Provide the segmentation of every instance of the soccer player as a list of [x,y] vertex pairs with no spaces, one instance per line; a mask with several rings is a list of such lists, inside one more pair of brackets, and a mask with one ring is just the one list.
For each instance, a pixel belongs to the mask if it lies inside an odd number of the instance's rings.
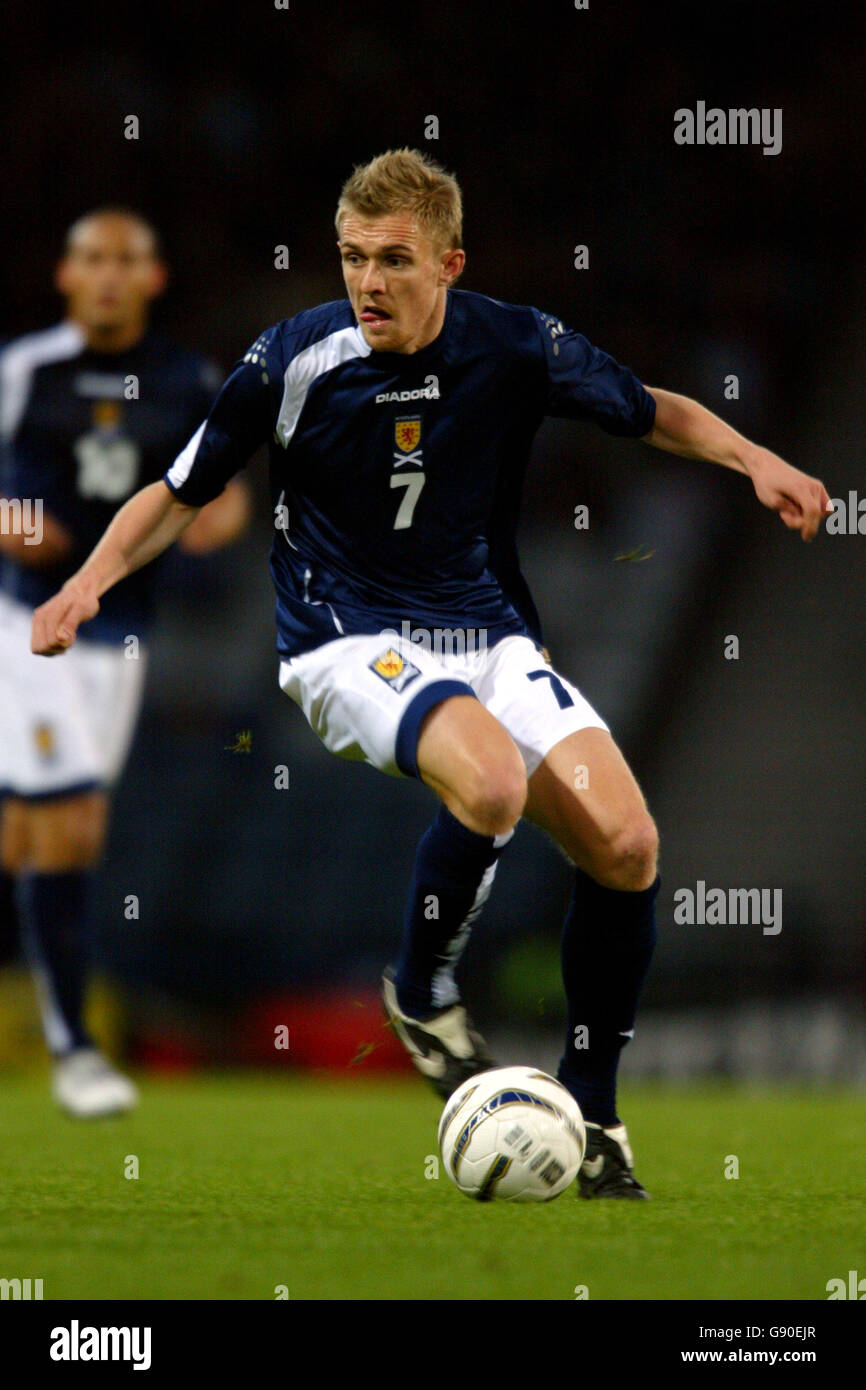
[[[222,379],[215,365],[158,337],[148,330],[149,307],[167,278],[153,227],[132,211],[108,208],[85,215],[70,228],[55,283],[66,302],[66,317],[58,326],[14,340],[0,351],[0,617],[0,856],[4,870],[14,876],[23,941],[34,970],[47,1045],[53,1057],[53,1090],[58,1103],[73,1115],[93,1117],[129,1109],[136,1101],[136,1088],[97,1051],[82,1021],[94,926],[88,905],[89,887],[107,832],[110,791],[122,768],[133,735],[142,689],[155,571],[145,571],[109,598],[68,662],[41,662],[29,651],[32,608],[46,600],[80,565],[120,505],[142,486],[160,478],[191,431],[207,414]],[[186,549],[202,552],[232,540],[247,521],[247,489],[235,483],[183,536]]]
[[[348,297],[298,314],[264,331],[233,370],[210,414],[164,477],[127,502],[81,569],[33,617],[33,651],[50,656],[71,647],[80,623],[96,619],[103,596],[177,537],[264,440],[269,441],[276,526],[270,565],[276,591],[280,683],[330,751],[427,784],[442,803],[418,848],[399,957],[384,979],[385,1011],[416,1064],[443,1096],[492,1061],[460,1001],[453,971],[470,927],[489,894],[498,859],[523,815],[545,828],[574,864],[574,891],[563,932],[562,963],[568,1017],[559,1078],[577,1100],[588,1124],[588,1147],[577,1185],[585,1197],[644,1198],[615,1097],[620,1050],[633,1033],[637,1001],[655,943],[657,834],[643,795],[602,718],[550,661],[514,545],[522,478],[533,436],[545,416],[569,417],[679,454],[715,462],[749,476],[760,500],[809,541],[830,504],[822,484],[742,437],[697,403],[666,390],[652,389],[553,315],[453,288],[466,262],[461,243],[461,195],[456,180],[423,153],[398,149],[355,169],[342,190],[335,222]],[[588,1029],[588,1047],[574,1047],[577,1028]]]

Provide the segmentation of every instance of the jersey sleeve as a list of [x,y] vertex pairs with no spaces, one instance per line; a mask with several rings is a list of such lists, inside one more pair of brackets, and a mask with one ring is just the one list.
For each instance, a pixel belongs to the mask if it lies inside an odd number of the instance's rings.
[[200,508],[221,494],[230,478],[244,467],[258,447],[272,436],[276,412],[275,393],[283,384],[279,329],[275,327],[262,334],[233,369],[212,404],[206,417],[164,476],[164,482],[182,503]]
[[583,420],[595,423],[612,435],[642,437],[651,430],[655,417],[655,401],[630,369],[590,343],[584,336],[567,328],[555,317],[533,309],[541,339],[547,382],[546,414],[553,417]]

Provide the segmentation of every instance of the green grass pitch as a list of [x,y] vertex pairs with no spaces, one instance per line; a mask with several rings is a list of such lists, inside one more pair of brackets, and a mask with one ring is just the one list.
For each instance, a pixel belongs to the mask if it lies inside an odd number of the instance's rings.
[[[0,1083],[3,1137],[0,1155],[0,1277],[43,1278],[44,1298],[273,1299],[282,1284],[291,1299],[574,1299],[576,1286],[587,1286],[589,1299],[826,1299],[826,1281],[863,1266],[863,1097],[847,1090],[785,1091],[702,1086],[676,1089],[625,1086],[620,1101],[637,1155],[637,1172],[654,1197],[649,1203],[579,1201],[572,1189],[549,1205],[476,1204],[459,1193],[446,1176],[424,1177],[436,1148],[437,1101],[420,1080],[375,1080],[356,1071],[347,1079],[232,1073],[143,1081],[141,1109],[129,1117],[93,1123],[69,1121],[52,1107],[45,1078],[5,1076]],[[138,1159],[138,1179],[124,1177],[131,1155]],[[739,1161],[739,1178],[725,1178],[731,1155]]]

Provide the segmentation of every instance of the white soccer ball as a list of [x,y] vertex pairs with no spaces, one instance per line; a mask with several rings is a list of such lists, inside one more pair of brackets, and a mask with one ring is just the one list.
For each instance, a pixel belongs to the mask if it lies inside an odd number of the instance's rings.
[[498,1067],[475,1075],[460,1085],[447,1101],[439,1125],[439,1144],[446,1171],[461,1191],[477,1200],[504,1199],[517,1202],[548,1201],[558,1196],[574,1181],[585,1151],[586,1133],[580,1108],[572,1096],[557,1080],[536,1068],[525,1066]]

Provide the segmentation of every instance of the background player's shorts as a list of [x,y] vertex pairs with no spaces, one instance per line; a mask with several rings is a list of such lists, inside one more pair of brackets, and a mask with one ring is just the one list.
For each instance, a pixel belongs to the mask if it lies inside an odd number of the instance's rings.
[[514,634],[485,649],[437,654],[416,643],[376,634],[338,638],[310,652],[280,663],[279,686],[301,707],[309,723],[329,751],[347,759],[362,760],[391,775],[417,775],[416,750],[421,722],[428,711],[450,695],[474,694],[508,731],[521,753],[530,777],[553,746],[573,732],[589,727],[609,729],[573,684],[553,670],[531,638]]
[[50,798],[98,787],[109,788],[118,778],[129,750],[140,705],[146,659],[141,650],[137,659],[127,659],[121,645],[94,643],[80,637],[67,652],[49,659],[30,653],[31,610],[0,593],[0,792],[28,799]]

